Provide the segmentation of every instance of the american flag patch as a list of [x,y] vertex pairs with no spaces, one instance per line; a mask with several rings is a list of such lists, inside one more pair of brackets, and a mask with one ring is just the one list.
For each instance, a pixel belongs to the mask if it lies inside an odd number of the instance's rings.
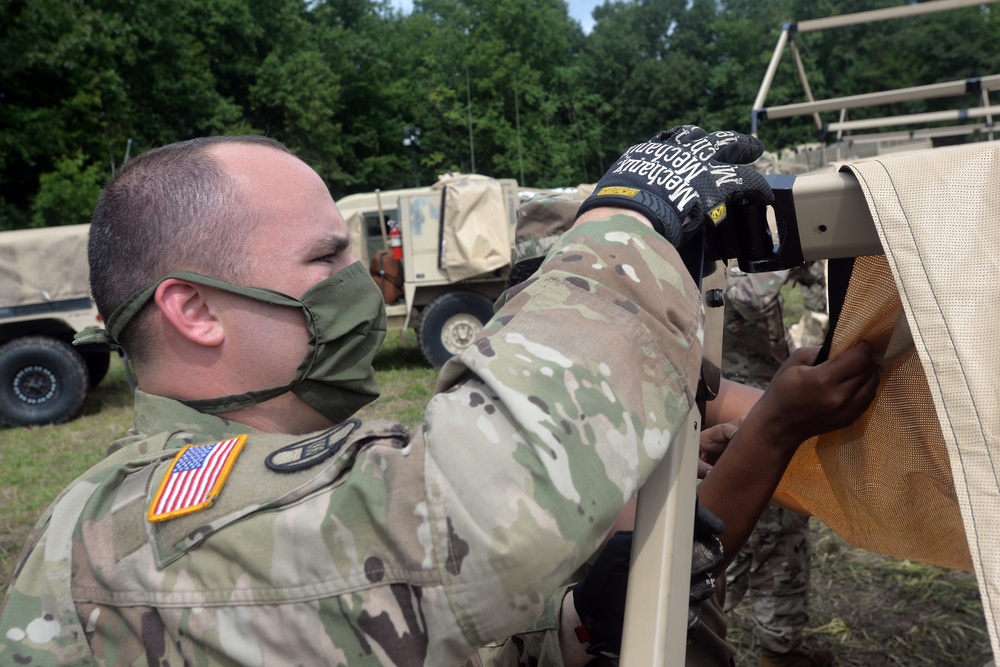
[[213,444],[186,446],[177,453],[147,512],[147,520],[151,522],[163,521],[185,515],[211,506],[218,495],[248,437],[243,435]]

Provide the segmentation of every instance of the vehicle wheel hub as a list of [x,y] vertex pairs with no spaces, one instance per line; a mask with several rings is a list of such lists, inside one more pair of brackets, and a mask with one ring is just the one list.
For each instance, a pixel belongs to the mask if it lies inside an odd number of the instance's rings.
[[21,369],[14,378],[13,383],[14,392],[18,399],[28,404],[36,405],[49,400],[55,395],[58,385],[57,379],[54,373],[46,367],[38,365],[32,365]]
[[442,344],[449,353],[454,355],[459,354],[469,346],[482,328],[482,323],[471,314],[462,313],[448,319],[442,329]]

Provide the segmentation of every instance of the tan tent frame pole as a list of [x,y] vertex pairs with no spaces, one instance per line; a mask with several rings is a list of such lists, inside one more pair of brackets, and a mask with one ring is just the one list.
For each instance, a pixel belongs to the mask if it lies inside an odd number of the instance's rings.
[[978,107],[966,109],[960,109],[867,119],[831,123],[826,126],[830,132],[842,130],[871,129],[890,126],[924,124],[925,123],[986,117],[994,113],[1000,113],[1000,105],[995,105],[983,108]]
[[[632,557],[624,626],[620,667],[671,667],[683,664],[686,648],[687,614],[690,586],[695,496],[701,425],[700,412],[695,406],[689,413],[684,429],[675,435],[666,456],[641,489],[638,496]],[[724,314],[723,307],[705,307],[703,356],[706,376],[717,376],[721,361]],[[717,262],[716,269],[703,279],[702,294],[725,289],[727,271],[721,262]],[[709,395],[716,395],[714,386]]]
[[939,12],[991,3],[998,0],[931,0],[913,4],[854,13],[837,16],[802,21],[797,24],[797,32],[808,32],[853,25],[864,23],[869,23]]
[[773,53],[757,96],[752,107],[753,111],[752,116],[752,133],[756,136],[757,111],[762,109],[767,94],[771,85],[784,49],[790,35],[791,28],[789,24],[786,24],[779,35],[778,42]]
[[[811,103],[815,102],[807,77],[804,66],[800,56],[799,51],[793,39],[789,41],[789,49],[793,57],[802,87],[807,100]],[[822,129],[822,120],[818,112],[814,112],[813,117],[818,131]]]
[[[914,4],[785,24],[779,36],[778,41],[751,110],[751,134],[757,137],[759,120],[765,117],[775,118],[811,114],[816,118],[820,112],[844,109],[844,101],[852,101],[858,106],[866,106],[934,97],[963,94],[968,92],[968,81],[955,82],[875,93],[868,96],[855,96],[828,100],[814,101],[794,45],[794,34],[901,18],[994,3],[999,0],[930,0]],[[765,102],[786,44],[790,44],[808,102],[800,104],[766,108]],[[936,94],[936,86],[961,85],[961,91]],[[920,89],[927,89],[931,94],[919,94]],[[817,128],[823,129],[821,122]]]
[[664,460],[659,465],[638,494],[632,560],[626,606],[620,667],[663,667],[683,665],[686,647],[687,611],[690,586],[694,507],[700,425],[700,415],[696,406],[689,414],[684,430],[675,437]]
[[865,134],[855,134],[847,136],[842,140],[846,144],[864,144],[919,139],[927,139],[956,136],[984,131],[992,132],[991,123],[977,123],[967,125],[932,128],[926,128]]
[[810,113],[819,113],[901,102],[963,95],[978,87],[985,91],[1000,90],[1000,75],[995,74],[987,76],[885,91],[813,101],[808,93],[810,101],[770,107],[766,109],[767,117],[771,119],[804,115]]

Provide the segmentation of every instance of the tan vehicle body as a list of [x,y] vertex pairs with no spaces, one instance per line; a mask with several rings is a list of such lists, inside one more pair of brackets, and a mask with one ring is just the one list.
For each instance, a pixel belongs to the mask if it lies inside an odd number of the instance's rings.
[[89,388],[97,385],[107,372],[111,352],[108,347],[75,348],[70,345],[74,334],[87,327],[101,324],[90,296],[87,257],[88,224],[47,228],[0,232],[0,424],[14,426],[64,422],[74,417],[80,408]]
[[378,250],[389,247],[392,227],[399,228],[402,249],[402,298],[387,305],[389,330],[415,329],[423,352],[429,363],[438,367],[449,357],[465,349],[492,314],[492,305],[504,288],[509,269],[510,252],[516,221],[516,209],[522,198],[532,196],[536,191],[521,193],[514,179],[496,179],[475,175],[447,175],[429,187],[355,194],[340,199],[337,204],[351,231],[355,256],[370,265]]

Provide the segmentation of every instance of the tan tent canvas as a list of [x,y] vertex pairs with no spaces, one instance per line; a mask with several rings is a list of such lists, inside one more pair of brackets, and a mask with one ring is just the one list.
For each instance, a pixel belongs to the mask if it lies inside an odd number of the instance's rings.
[[883,158],[845,166],[860,183],[886,255],[857,259],[830,350],[833,355],[862,339],[872,340],[883,363],[882,383],[875,403],[863,419],[848,429],[809,442],[798,452],[782,482],[781,492],[788,493],[846,539],[863,548],[945,566],[976,570],[994,654],[998,653],[996,606],[1000,601],[1000,395],[996,382],[1000,374],[1000,286],[997,250],[1000,244],[1000,143],[981,143]]

